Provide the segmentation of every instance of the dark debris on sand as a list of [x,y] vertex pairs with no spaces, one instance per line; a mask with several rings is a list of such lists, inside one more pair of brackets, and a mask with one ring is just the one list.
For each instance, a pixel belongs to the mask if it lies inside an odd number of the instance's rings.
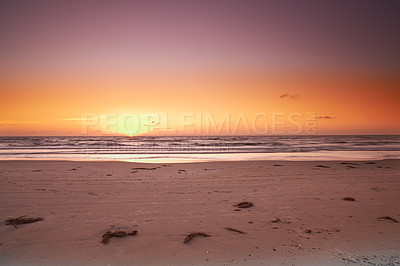
[[359,164],[357,163],[343,162],[340,164],[347,165],[354,165],[359,166]]
[[236,232],[242,234],[246,234],[246,233],[240,230],[229,227],[225,227],[224,229],[229,231]]
[[131,168],[131,170],[155,170],[158,168],[154,167],[150,168],[140,167],[136,167],[138,168]]
[[329,166],[321,165],[317,165],[314,167],[325,168],[331,168]]
[[251,202],[250,202],[245,201],[241,202],[235,205],[232,205],[238,208],[249,208],[254,206],[255,205]]
[[198,237],[210,237],[212,236],[202,232],[196,232],[198,233],[192,233],[186,236],[183,242],[183,243],[188,244],[195,238]]
[[350,197],[345,197],[343,198],[342,199],[342,200],[349,201],[356,201],[354,198]]
[[280,223],[281,222],[280,218],[275,218],[277,219],[270,221],[273,223]]
[[386,188],[374,187],[373,187],[370,189],[377,192],[387,190]]
[[120,238],[125,237],[130,235],[131,236],[137,235],[137,230],[134,230],[130,232],[127,232],[119,230],[110,230],[112,231],[108,231],[103,234],[102,237],[101,244],[102,242],[105,246],[106,245],[109,243],[109,239],[113,237],[117,237]]
[[395,219],[389,216],[381,216],[383,217],[378,217],[377,220],[380,221],[388,220],[393,222],[395,223],[399,223],[398,220]]
[[276,219],[269,222],[273,223],[277,223],[290,224],[293,222],[289,220],[281,220],[280,218],[276,218]]
[[43,218],[39,217],[34,218],[32,217],[25,217],[26,215],[25,216],[21,216],[16,218],[10,218],[6,220],[6,224],[9,225],[18,225],[30,223],[33,223],[44,220]]

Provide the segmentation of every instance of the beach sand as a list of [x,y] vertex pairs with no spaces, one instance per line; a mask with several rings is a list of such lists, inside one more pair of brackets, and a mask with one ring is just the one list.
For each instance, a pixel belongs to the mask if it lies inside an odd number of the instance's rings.
[[[0,265],[92,265],[222,265],[227,264],[250,265],[342,265],[353,264],[362,265],[400,263],[400,224],[387,219],[376,219],[387,216],[400,220],[400,163],[396,159],[370,162],[318,162],[260,161],[225,162],[174,164],[144,164],[121,162],[25,161],[0,161]],[[114,228],[129,232],[137,229],[137,235],[127,236],[123,238],[110,238],[108,246],[101,243],[103,233]],[[29,217],[43,217],[41,222],[19,225],[6,225],[5,219],[25,215]],[[188,244],[183,243],[186,235],[202,231],[212,237],[196,237]],[[242,201],[253,202],[253,207],[242,209],[232,206]],[[228,227],[245,232],[245,234],[227,230]],[[342,200],[351,196],[355,201]]]

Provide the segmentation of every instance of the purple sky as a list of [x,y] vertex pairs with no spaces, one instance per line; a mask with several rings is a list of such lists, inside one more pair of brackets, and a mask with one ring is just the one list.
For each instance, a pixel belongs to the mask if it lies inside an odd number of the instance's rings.
[[36,71],[41,69],[80,70],[90,69],[109,70],[119,70],[141,68],[224,68],[228,67],[290,70],[319,69],[363,69],[398,71],[400,61],[400,42],[399,25],[400,1],[371,1],[351,0],[341,1],[246,1],[242,0],[184,1],[52,1],[31,1],[14,0],[1,2],[0,15],[0,31],[1,35],[0,50],[0,69],[10,71]]

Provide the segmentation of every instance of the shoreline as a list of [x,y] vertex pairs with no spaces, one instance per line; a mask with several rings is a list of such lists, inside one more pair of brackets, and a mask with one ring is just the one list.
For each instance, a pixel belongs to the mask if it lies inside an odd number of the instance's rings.
[[228,160],[206,161],[196,161],[174,162],[139,162],[133,161],[115,160],[97,159],[99,160],[87,159],[76,159],[54,158],[18,158],[14,159],[4,158],[0,158],[0,163],[7,162],[62,162],[69,163],[78,162],[86,163],[84,162],[99,163],[120,163],[143,164],[181,164],[185,165],[188,164],[195,164],[222,163],[234,163],[253,162],[257,163],[268,162],[273,162],[282,163],[287,162],[310,163],[327,162],[325,163],[334,162],[338,163],[347,162],[363,163],[370,162],[395,161],[399,161],[400,163],[400,158],[364,159],[354,159],[350,160],[346,159],[328,160],[323,159],[317,160],[308,160],[304,159],[300,160],[282,160],[278,159],[260,160]]
[[[353,261],[360,264],[369,262],[384,263],[400,263],[400,223],[376,219],[385,215],[400,220],[400,199],[399,160],[388,159],[377,161],[243,161],[151,164],[108,161],[52,161],[24,160],[0,161],[0,231],[3,237],[0,243],[0,261],[6,264],[37,265],[80,265],[91,264],[110,265],[147,264],[153,265],[170,264],[222,265],[227,264],[254,265],[270,264],[299,265],[344,265]],[[108,245],[100,244],[101,236],[106,230],[138,230],[138,235],[121,238],[111,238]],[[24,215],[31,217],[43,217],[43,221],[14,227],[3,223],[6,219]],[[188,246],[182,242],[186,235],[195,232],[204,232],[212,236],[208,238],[196,238]],[[251,201],[255,206],[237,211],[234,205],[241,201]],[[225,230],[226,226],[240,230],[245,234]],[[344,201],[343,197],[353,197],[355,201]]]
[[221,161],[225,162],[248,161],[334,161],[369,161],[371,160],[400,159],[400,151],[321,151],[317,152],[294,152],[286,153],[282,152],[268,153],[183,153],[160,153],[138,154],[65,154],[61,155],[52,154],[47,157],[39,157],[23,155],[25,157],[16,157],[0,158],[0,161],[17,160],[30,160],[39,161],[43,160],[54,161],[95,161],[100,162],[105,161],[147,163],[187,163],[210,162],[217,162]]

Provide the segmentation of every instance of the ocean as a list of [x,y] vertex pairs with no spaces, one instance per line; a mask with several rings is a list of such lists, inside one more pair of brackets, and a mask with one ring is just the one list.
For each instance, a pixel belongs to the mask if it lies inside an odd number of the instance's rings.
[[369,160],[396,159],[400,158],[400,135],[363,135],[351,136],[333,135],[329,136],[323,135],[303,135],[289,136],[284,136],[136,136],[132,137],[124,136],[94,136],[76,137],[69,136],[17,137],[0,137],[0,160],[30,159],[61,160],[111,160],[135,162],[149,162],[159,163],[217,161],[248,160]]

